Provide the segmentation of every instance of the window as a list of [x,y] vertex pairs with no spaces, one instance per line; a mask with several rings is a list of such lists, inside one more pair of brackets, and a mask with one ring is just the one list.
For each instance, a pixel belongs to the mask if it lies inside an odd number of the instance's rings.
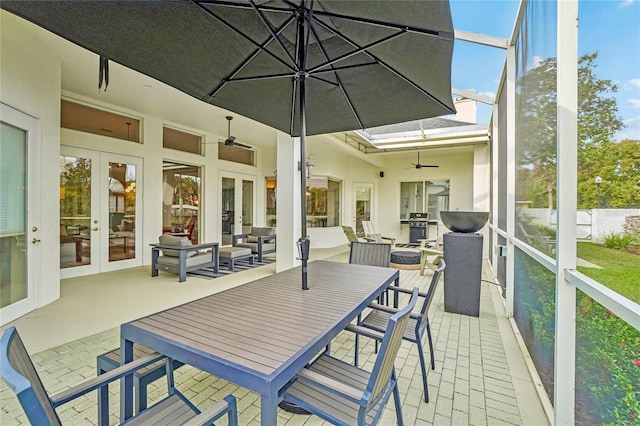
[[330,227],[339,226],[340,220],[341,181],[339,181],[324,177],[315,177],[307,180],[306,194],[307,198],[307,226],[312,227]]
[[199,228],[199,210],[201,175],[200,167],[165,161],[163,165],[163,233],[179,233],[189,237],[194,244],[198,244]]
[[202,144],[203,138],[199,135],[189,133],[168,127],[163,127],[163,147],[191,153],[200,154],[202,153]]
[[119,139],[139,143],[139,129],[140,121],[134,118],[114,113],[61,99],[61,127],[65,128]]
[[249,148],[246,148],[234,145],[227,145],[223,142],[218,142],[218,159],[223,160],[244,164],[252,166],[255,166],[256,162],[256,154],[254,150]]
[[271,227],[275,227],[277,223],[276,218],[277,204],[276,191],[277,179],[274,177],[266,178],[266,221],[267,225]]
[[410,213],[417,212],[429,212],[429,220],[439,220],[439,212],[449,210],[449,179],[444,180],[434,181],[401,182],[400,211],[400,220],[408,220]]

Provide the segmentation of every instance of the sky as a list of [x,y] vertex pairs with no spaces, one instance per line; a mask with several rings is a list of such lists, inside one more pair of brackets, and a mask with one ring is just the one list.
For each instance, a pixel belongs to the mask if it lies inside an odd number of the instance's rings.
[[[627,138],[640,140],[640,0],[579,0],[579,56],[598,52],[595,74],[598,79],[609,80],[618,85],[618,91],[611,96],[616,97],[620,117],[627,126],[613,137],[618,141]],[[504,50],[459,41],[455,42],[452,72],[452,87],[459,89],[472,89],[479,93],[495,96],[502,73],[506,55]],[[450,0],[454,28],[503,38],[510,39],[520,2],[516,0]],[[478,105],[478,123],[488,123],[491,115],[491,107]],[[555,22],[555,15],[548,19]],[[530,52],[531,56],[536,57],[536,52]]]

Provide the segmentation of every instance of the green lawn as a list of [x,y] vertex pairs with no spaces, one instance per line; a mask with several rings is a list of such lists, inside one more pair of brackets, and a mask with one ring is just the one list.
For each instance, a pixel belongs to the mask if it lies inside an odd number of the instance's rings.
[[603,267],[605,269],[599,269],[583,267],[578,267],[579,271],[605,285],[613,290],[640,304],[640,256],[620,250],[607,248],[593,243],[586,243],[580,242],[577,246],[577,255],[578,257]]

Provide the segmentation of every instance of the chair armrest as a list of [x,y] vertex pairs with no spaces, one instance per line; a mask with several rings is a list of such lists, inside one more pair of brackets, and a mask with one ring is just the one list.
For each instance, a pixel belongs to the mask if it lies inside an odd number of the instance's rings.
[[166,245],[155,243],[150,244],[151,247],[156,250],[163,250],[186,251],[196,251],[209,248],[212,248],[220,244],[215,242],[213,243],[205,243],[187,246],[180,246]]
[[154,353],[135,360],[96,377],[88,380],[52,396],[50,398],[54,406],[59,406],[75,399],[89,392],[105,386],[114,381],[131,374],[138,370],[165,358],[164,354]]
[[198,244],[190,246],[187,246],[186,249],[190,249],[201,250],[205,249],[212,248],[219,245],[218,241],[213,243],[206,243]]
[[[388,290],[390,290],[407,294],[412,294],[414,290],[405,288],[394,286],[396,285],[389,285],[387,289]],[[418,292],[418,296],[421,297],[427,297],[427,294],[423,292]]]
[[268,242],[274,241],[276,240],[276,236],[274,235],[270,235],[268,236],[258,236],[259,243],[262,244]]
[[325,389],[342,395],[355,402],[358,402],[362,399],[364,392],[358,389],[318,373],[305,368],[297,374],[297,377],[306,381],[312,382]]
[[350,324],[344,330],[350,331],[357,334],[363,335],[367,337],[381,341],[384,339],[384,334],[369,328],[361,326]]
[[[391,314],[394,314],[400,311],[400,309],[389,307],[384,305],[376,304],[378,303],[373,303],[369,305],[369,308],[377,310]],[[411,313],[410,318],[418,320],[422,317],[419,315]]]
[[212,424],[212,422],[218,419],[228,412],[233,411],[237,412],[237,405],[235,397],[228,395],[223,400],[219,401],[211,407],[201,413],[187,422],[182,424],[182,426],[202,426]]

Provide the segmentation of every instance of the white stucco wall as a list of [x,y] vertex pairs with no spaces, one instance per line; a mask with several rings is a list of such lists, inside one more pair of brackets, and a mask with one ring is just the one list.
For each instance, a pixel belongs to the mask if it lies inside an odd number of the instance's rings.
[[[59,157],[59,141],[61,69],[60,61],[54,58],[38,38],[19,29],[17,18],[3,12],[0,19],[0,49],[2,56],[0,63],[0,101],[39,120],[41,133],[41,165],[39,181],[39,206],[42,211],[51,212],[59,212],[59,175],[57,158]],[[59,232],[57,221],[48,220],[46,215],[39,223],[30,223],[26,225],[30,229],[35,225],[38,229],[38,237],[41,241],[37,246],[37,268],[40,272],[41,285],[38,290],[38,306],[42,306],[59,298]],[[57,161],[46,161],[53,158]]]

